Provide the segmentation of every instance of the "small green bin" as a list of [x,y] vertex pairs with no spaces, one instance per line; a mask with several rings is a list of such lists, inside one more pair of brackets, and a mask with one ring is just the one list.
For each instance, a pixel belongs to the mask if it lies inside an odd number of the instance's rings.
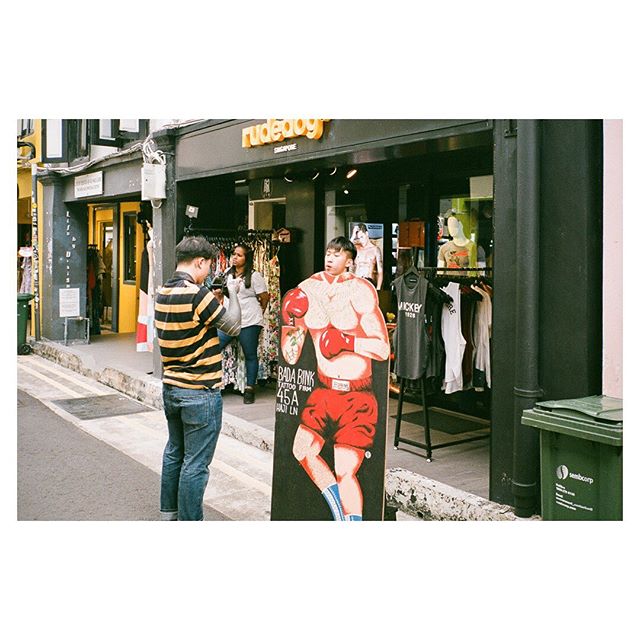
[[34,294],[22,293],[17,293],[17,350],[18,354],[25,355],[31,353],[31,347],[27,342],[27,330],[29,307],[30,301],[34,298]]
[[586,398],[541,402],[536,404],[535,408],[523,411],[522,424],[536,428],[540,431],[541,488],[542,520],[607,520],[622,520],[623,505],[622,494],[622,445],[623,413],[622,400],[606,396],[591,396]]

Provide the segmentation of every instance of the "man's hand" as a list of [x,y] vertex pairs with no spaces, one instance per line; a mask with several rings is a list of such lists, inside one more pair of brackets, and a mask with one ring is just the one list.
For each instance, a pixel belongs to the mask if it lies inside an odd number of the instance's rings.
[[219,304],[223,306],[224,300],[224,296],[221,288],[215,288],[211,290]]
[[287,292],[282,301],[281,308],[281,313],[283,320],[286,325],[293,325],[296,318],[302,317],[307,313],[309,305],[308,297],[303,290],[298,287]]
[[344,333],[333,327],[329,327],[321,334],[319,342],[321,354],[327,359],[331,359],[335,357],[343,351],[354,352],[355,336]]

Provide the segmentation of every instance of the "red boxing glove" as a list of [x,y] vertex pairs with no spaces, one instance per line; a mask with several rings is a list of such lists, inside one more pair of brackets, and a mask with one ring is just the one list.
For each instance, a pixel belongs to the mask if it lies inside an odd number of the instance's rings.
[[343,351],[354,352],[355,335],[346,334],[331,326],[321,334],[319,343],[321,352],[324,357],[328,359],[333,358]]
[[286,293],[281,304],[281,313],[284,323],[288,325],[294,325],[294,318],[299,318],[305,315],[308,310],[309,304],[308,298],[304,291],[299,288],[295,288]]

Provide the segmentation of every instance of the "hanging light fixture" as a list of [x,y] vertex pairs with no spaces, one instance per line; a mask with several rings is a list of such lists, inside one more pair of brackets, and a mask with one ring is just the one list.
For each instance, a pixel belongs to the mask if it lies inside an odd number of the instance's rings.
[[316,180],[320,174],[320,171],[316,171],[312,178],[312,180]]
[[347,172],[346,177],[347,179],[351,179],[357,172],[357,169],[353,168]]
[[337,172],[337,167],[334,167],[332,171],[328,174],[332,176]]

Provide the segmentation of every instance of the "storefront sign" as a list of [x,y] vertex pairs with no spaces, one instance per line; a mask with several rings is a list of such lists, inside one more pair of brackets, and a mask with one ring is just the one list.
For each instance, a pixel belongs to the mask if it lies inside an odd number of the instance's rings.
[[297,149],[297,144],[295,143],[291,143],[291,144],[274,147],[274,151],[273,149],[274,154],[291,151]]
[[[282,120],[270,119],[263,123],[242,129],[242,147],[246,148],[279,142],[287,139],[304,136],[310,139],[320,139],[323,133],[324,125],[330,119],[290,119]],[[286,145],[280,148],[281,151],[288,151],[290,145]]]
[[103,191],[103,172],[102,171],[75,177],[74,182],[74,189],[75,197],[77,198],[96,195],[102,195]]
[[59,317],[78,317],[80,314],[80,305],[79,288],[61,288],[59,291]]

